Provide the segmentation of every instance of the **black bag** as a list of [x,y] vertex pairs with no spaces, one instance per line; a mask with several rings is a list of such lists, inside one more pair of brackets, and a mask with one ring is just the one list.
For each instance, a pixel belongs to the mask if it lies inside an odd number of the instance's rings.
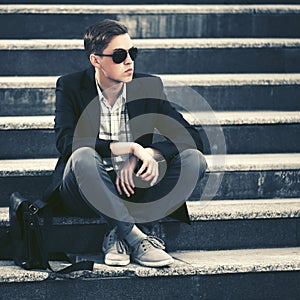
[[[12,243],[13,257],[15,264],[27,270],[36,269],[49,269],[53,271],[48,260],[48,249],[46,241],[44,240],[45,232],[49,233],[52,222],[52,217],[49,211],[49,203],[39,200],[32,202],[24,198],[17,191],[11,195],[9,209],[10,231],[11,241]],[[83,261],[75,263],[72,261],[65,255],[64,257],[74,264],[55,272],[58,273],[65,274],[73,271],[84,270],[92,270],[94,262],[92,261]]]

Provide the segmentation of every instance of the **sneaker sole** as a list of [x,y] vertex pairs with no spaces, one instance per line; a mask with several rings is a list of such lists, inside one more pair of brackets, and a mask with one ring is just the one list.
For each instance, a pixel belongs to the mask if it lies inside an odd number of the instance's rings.
[[113,266],[125,266],[129,264],[130,262],[130,260],[126,261],[115,261],[113,260],[105,259],[104,262],[106,265]]
[[167,260],[155,262],[148,262],[142,261],[136,258],[134,258],[134,261],[140,264],[141,265],[149,267],[162,267],[170,265],[174,262],[174,259],[172,258]]

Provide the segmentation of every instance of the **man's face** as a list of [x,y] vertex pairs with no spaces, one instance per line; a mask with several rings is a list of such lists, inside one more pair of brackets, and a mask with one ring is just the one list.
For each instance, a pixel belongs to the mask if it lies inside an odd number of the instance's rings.
[[[134,63],[131,58],[128,52],[126,59],[122,62],[118,64],[113,61],[112,57],[106,57],[108,56],[100,57],[98,55],[100,62],[100,68],[101,76],[114,83],[125,82],[130,82],[132,79],[134,68]],[[123,34],[117,36],[113,38],[106,48],[103,50],[103,54],[113,54],[114,51],[118,49],[123,49],[127,51],[134,46],[133,45],[130,36],[127,34]]]

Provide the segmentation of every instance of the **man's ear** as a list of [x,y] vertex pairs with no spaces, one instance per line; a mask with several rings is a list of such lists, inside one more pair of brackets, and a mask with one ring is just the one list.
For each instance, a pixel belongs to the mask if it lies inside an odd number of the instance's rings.
[[101,66],[99,62],[99,58],[94,55],[95,54],[90,54],[89,59],[92,65],[96,68],[100,68]]

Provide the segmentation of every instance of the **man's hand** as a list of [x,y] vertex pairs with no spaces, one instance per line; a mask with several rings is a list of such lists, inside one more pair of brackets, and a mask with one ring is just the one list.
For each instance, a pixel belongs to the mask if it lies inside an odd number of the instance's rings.
[[134,156],[131,156],[120,171],[119,170],[116,180],[116,184],[117,190],[121,196],[123,190],[128,198],[129,197],[133,194],[134,194],[134,189],[135,187],[133,179],[133,175],[137,162],[138,162],[138,158]]
[[148,182],[150,182],[150,186],[152,186],[157,182],[159,174],[158,163],[154,157],[159,157],[159,153],[155,150],[150,148],[145,148],[137,143],[133,143],[113,142],[110,146],[111,150],[114,155],[133,154],[133,155],[124,166],[120,172],[116,180],[116,186],[119,193],[122,194],[122,189],[129,198],[134,193],[134,189],[133,172],[136,166],[138,160],[142,160],[142,165],[138,171],[136,176]]
[[142,161],[142,165],[140,169],[138,171],[136,175],[136,176],[141,178],[146,181],[150,181],[150,186],[153,186],[156,182],[159,176],[158,163],[154,158],[149,152],[150,151],[136,143],[133,143],[132,152],[132,153]]

